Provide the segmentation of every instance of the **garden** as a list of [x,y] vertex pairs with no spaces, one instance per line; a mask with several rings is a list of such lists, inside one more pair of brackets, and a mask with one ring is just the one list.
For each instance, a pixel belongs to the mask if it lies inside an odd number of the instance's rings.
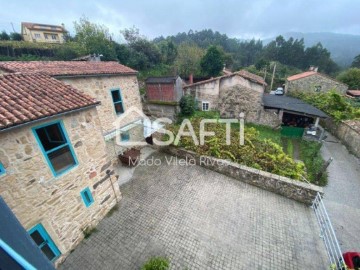
[[[246,124],[244,130],[244,145],[239,145],[239,139],[240,127],[238,123],[231,126],[230,146],[226,142],[226,124],[217,122],[207,124],[204,130],[215,132],[215,136],[209,137],[205,137],[205,143],[202,145],[196,145],[191,136],[182,136],[175,146],[183,148],[195,152],[200,155],[205,155],[228,160],[247,166],[301,181],[307,181],[316,185],[325,186],[327,183],[327,177],[326,173],[321,173],[325,162],[320,153],[321,143],[299,139],[290,138],[281,136],[280,129],[276,130],[269,127],[252,124]],[[194,111],[189,118],[195,133],[199,139],[199,133],[200,121],[203,119],[219,119],[219,113],[212,111],[207,112],[199,111]],[[176,135],[180,127],[180,122],[168,128]],[[182,115],[179,119],[184,119],[186,115]]]

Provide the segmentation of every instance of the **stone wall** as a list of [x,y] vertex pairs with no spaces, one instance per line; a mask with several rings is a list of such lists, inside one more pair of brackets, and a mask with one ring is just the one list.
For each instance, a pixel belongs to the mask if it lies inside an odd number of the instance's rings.
[[180,111],[180,108],[178,104],[163,104],[157,103],[145,102],[144,104],[143,102],[143,107],[144,113],[152,117],[158,118],[163,117],[169,118],[174,121],[175,120],[177,115]]
[[[262,94],[264,90],[263,86],[253,82],[239,75],[235,75],[219,77],[216,79],[209,80],[202,83],[197,83],[184,88],[185,94],[190,94],[196,98],[199,102],[199,107],[201,110],[202,101],[209,102],[209,110],[219,110],[223,104],[224,100],[228,103],[235,104],[233,99],[238,93],[225,93],[229,89],[231,89],[236,86],[241,86],[241,90],[246,88],[253,91],[245,91],[250,95],[250,99],[256,99],[256,103],[257,105],[259,100],[256,96],[260,93]],[[244,104],[248,104],[247,100],[248,96],[240,94],[241,100],[235,100],[240,102],[236,106],[239,108],[244,106]],[[255,116],[253,110],[249,110],[249,119],[256,118],[259,116]],[[238,110],[231,109],[238,117]],[[225,97],[227,94],[231,100],[227,101]],[[255,111],[259,110],[260,106],[255,109]],[[228,117],[225,114],[224,117]]]
[[238,84],[238,85],[226,88],[221,90],[220,93],[218,108],[220,112],[221,118],[239,118],[239,114],[243,112],[245,117],[246,122],[258,123],[260,119],[262,107],[262,98],[263,92],[261,88],[261,90],[257,90],[246,87],[242,85]]
[[317,88],[322,92],[326,92],[330,90],[335,88],[339,93],[344,93],[348,90],[348,86],[331,78],[321,74],[317,74],[310,76],[299,79],[292,81],[286,81],[285,91],[287,92],[298,91],[306,91],[315,92],[317,87],[321,85],[321,88]]
[[[88,227],[95,226],[116,203],[115,195],[110,181],[116,181],[116,175],[108,176],[105,171],[115,172],[107,155],[104,139],[100,129],[101,125],[96,108],[90,108],[85,110],[60,117],[55,117],[48,121],[62,120],[65,128],[73,147],[79,164],[61,176],[54,177],[35,138],[31,128],[46,123],[46,120],[0,133],[0,160],[6,169],[6,174],[0,177],[0,194],[12,210],[27,231],[38,223],[43,225],[63,255],[55,262],[59,264],[71,250],[75,248],[83,238],[82,230]],[[85,187],[89,187],[95,202],[87,209],[83,202],[80,193]],[[122,198],[118,185],[114,182],[114,188],[118,199]]]
[[173,147],[165,147],[162,151],[183,158],[192,159],[196,160],[196,164],[244,182],[281,195],[290,199],[303,203],[307,205],[311,205],[318,192],[323,193],[323,189],[320,187],[277,175],[245,166],[232,162],[211,157],[203,156],[199,157],[196,153],[182,149]]
[[[128,109],[132,107],[142,111],[142,108],[138,83],[136,75],[128,75],[124,76],[118,75],[116,76],[105,76],[83,77],[62,78],[58,76],[58,79],[73,86],[83,92],[95,98],[101,102],[101,105],[97,107],[97,108],[104,134],[109,132],[115,129],[114,123],[120,116],[116,114],[111,94],[111,89],[120,89],[123,102],[125,114]],[[134,113],[129,113],[121,124],[123,126],[133,121],[137,118],[139,118],[138,114]]]
[[282,117],[279,113],[279,110],[275,109],[266,109],[262,108],[260,112],[260,116],[258,121],[257,124],[268,126],[273,128],[278,127],[281,125],[282,121]]
[[332,119],[327,119],[321,123],[327,130],[341,140],[342,144],[343,144],[347,147],[349,151],[357,157],[360,158],[360,120],[351,120],[343,121],[339,123],[335,123]]

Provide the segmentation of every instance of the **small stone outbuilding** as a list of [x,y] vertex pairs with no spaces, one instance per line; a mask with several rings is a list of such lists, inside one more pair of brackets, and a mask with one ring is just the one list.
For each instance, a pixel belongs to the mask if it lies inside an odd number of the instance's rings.
[[348,89],[347,85],[328,76],[317,71],[317,69],[311,69],[311,70],[298,74],[291,76],[286,79],[285,88],[285,93],[290,93],[295,91],[318,92],[326,92],[334,89],[340,93],[345,94]]

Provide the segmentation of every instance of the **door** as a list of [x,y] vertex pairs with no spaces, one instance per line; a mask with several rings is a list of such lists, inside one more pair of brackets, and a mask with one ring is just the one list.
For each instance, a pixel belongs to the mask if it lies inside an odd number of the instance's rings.
[[42,224],[37,224],[36,226],[29,230],[29,234],[36,244],[45,255],[50,261],[55,261],[56,258],[61,254],[59,250],[56,246],[51,238],[45,229]]

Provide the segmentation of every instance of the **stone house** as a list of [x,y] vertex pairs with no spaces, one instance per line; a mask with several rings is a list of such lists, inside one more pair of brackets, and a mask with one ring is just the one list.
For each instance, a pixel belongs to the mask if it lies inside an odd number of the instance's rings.
[[96,225],[118,201],[122,197],[114,173],[114,168],[109,157],[101,126],[101,122],[97,108],[101,106],[99,101],[81,92],[75,88],[47,75],[38,73],[0,74],[0,195],[49,260],[58,265],[84,237],[83,231]]
[[219,110],[221,117],[228,118],[238,118],[242,111],[245,115],[245,120],[252,122],[258,122],[262,108],[262,98],[266,84],[266,82],[261,77],[244,70],[241,70],[230,74],[191,84],[184,87],[184,93],[194,96],[198,103],[199,109],[203,111],[214,110]]
[[118,164],[117,155],[125,149],[117,145],[115,141],[116,129],[123,129],[123,140],[144,140],[143,127],[141,122],[142,116],[134,114],[126,114],[126,119],[122,119],[120,126],[114,126],[129,108],[136,108],[142,112],[142,108],[137,77],[137,71],[116,62],[59,61],[29,61],[27,62],[0,62],[0,73],[29,72],[37,72],[46,74],[59,80],[66,84],[71,86],[92,97],[99,101],[101,105],[97,106],[97,110],[101,124],[99,127],[106,141],[108,152],[111,157],[114,164]]
[[324,74],[318,72],[316,68],[315,69],[311,68],[311,70],[298,74],[291,76],[286,79],[285,88],[285,93],[290,93],[294,91],[320,92],[326,92],[332,89],[334,89],[340,93],[345,94],[348,89],[347,85],[332,78]]
[[65,36],[67,32],[64,26],[65,25],[58,26],[60,25],[52,25],[35,23],[23,22],[21,24],[21,34],[23,38],[24,41],[32,42],[53,43],[64,43],[65,41]]

